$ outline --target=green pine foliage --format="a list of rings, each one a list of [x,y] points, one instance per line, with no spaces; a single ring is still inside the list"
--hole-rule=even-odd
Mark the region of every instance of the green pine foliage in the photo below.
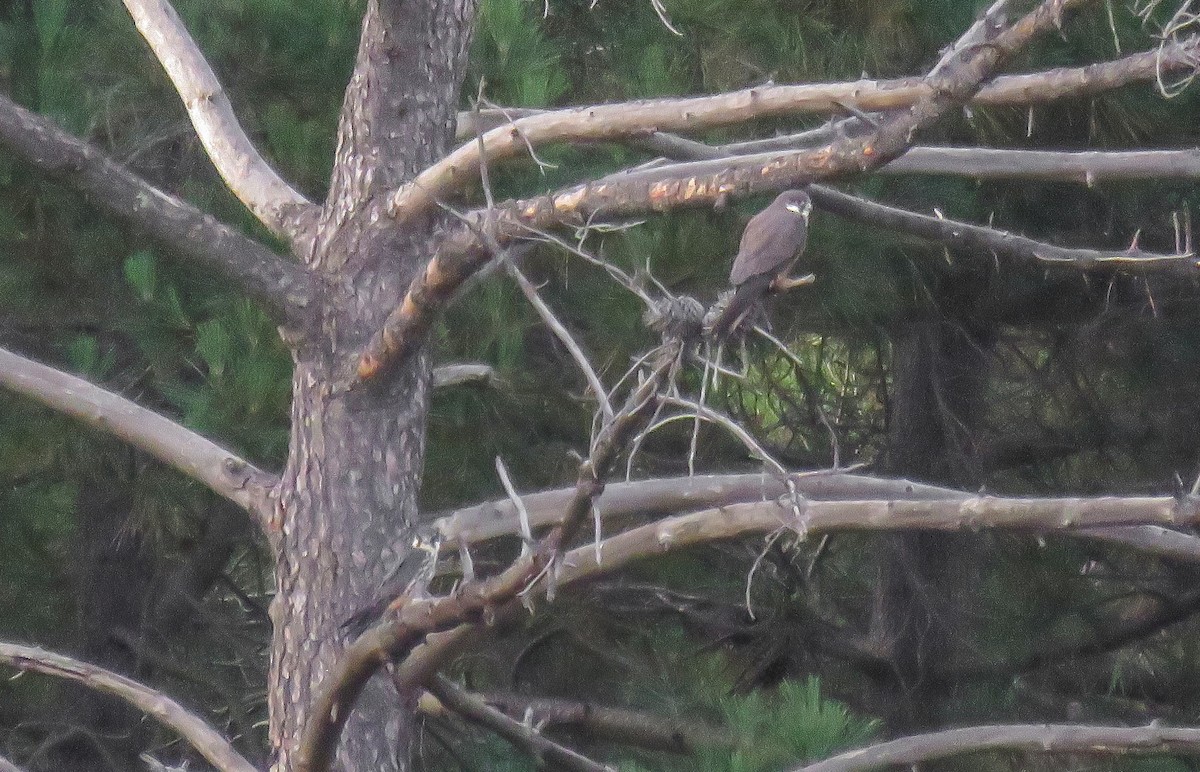
[[[744,697],[725,697],[720,702],[721,713],[737,740],[736,748],[730,753],[708,750],[698,753],[699,768],[709,772],[771,772],[795,766],[806,761],[821,759],[842,750],[869,742],[878,727],[874,721],[857,717],[843,704],[823,698],[818,678],[811,677],[803,681],[782,681],[771,694],[760,690]]]

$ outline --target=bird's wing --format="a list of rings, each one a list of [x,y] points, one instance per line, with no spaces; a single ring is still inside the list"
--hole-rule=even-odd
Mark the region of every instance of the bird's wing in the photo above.
[[[744,283],[753,276],[764,274],[774,276],[784,271],[794,256],[803,251],[806,242],[807,226],[803,220],[795,217],[782,223],[758,216],[751,219],[743,233],[738,253],[730,273],[730,283],[736,287]]]

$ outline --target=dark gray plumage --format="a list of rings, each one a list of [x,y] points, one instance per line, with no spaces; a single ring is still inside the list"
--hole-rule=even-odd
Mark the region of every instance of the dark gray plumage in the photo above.
[[[776,283],[786,281],[788,274],[803,253],[806,245],[809,219],[812,206],[810,196],[804,190],[790,190],[781,194],[766,208],[750,219],[743,233],[739,249],[730,274],[730,282],[735,290],[733,297],[712,324],[711,335],[720,340],[736,327],[753,305],[767,295]]]

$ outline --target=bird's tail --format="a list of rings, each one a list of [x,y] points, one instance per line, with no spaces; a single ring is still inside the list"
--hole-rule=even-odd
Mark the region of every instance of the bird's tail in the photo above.
[[[706,334],[712,339],[719,342],[725,340],[738,328],[757,302],[766,295],[773,280],[772,275],[764,274],[749,278],[738,287],[725,306],[706,328]]]

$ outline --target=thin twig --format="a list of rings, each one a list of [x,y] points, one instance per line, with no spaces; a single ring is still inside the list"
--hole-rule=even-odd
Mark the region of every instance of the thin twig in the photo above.
[[[565,347],[586,379],[594,395],[606,421],[612,421],[614,414],[607,392],[582,348],[545,302],[540,297],[536,289],[511,260],[504,260],[504,266],[506,271],[515,282],[543,321]]]
[[[495,467],[505,491],[517,509],[520,525],[520,534],[522,538],[522,557],[528,554],[534,541],[528,511],[513,484],[505,466],[500,456],[495,457]]]
[[[736,421],[722,412],[681,397],[668,396],[663,398],[664,404],[674,405],[691,412],[687,415],[676,415],[663,420],[662,423],[687,417],[696,417],[720,426],[741,442],[752,454],[780,476],[787,476],[787,469],[747,431]]]

